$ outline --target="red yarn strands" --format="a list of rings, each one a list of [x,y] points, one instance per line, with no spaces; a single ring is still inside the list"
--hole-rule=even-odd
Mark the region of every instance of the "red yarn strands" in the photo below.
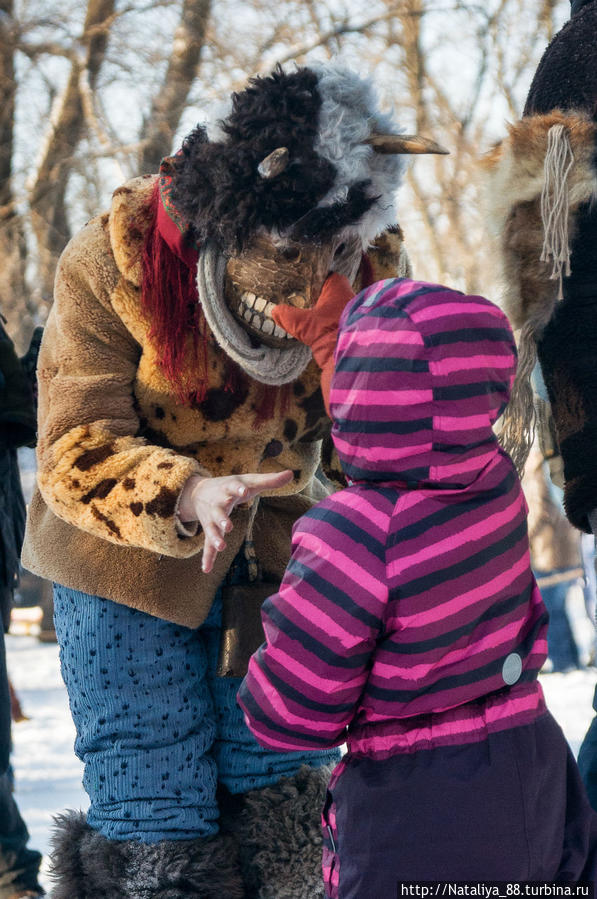
[[[207,390],[207,324],[200,308],[196,283],[196,252],[183,243],[182,236],[165,211],[160,196],[160,184],[158,179],[151,200],[151,224],[146,234],[142,259],[142,307],[150,324],[149,336],[158,354],[158,365],[172,386],[179,403],[193,406],[203,401]]]
[[[171,176],[170,158],[162,161],[160,176],[152,193],[149,218],[151,222],[145,238],[142,259],[142,308],[150,325],[149,336],[156,351],[159,367],[172,388],[178,403],[189,407],[198,406],[206,399],[208,392],[208,344],[210,332],[200,304],[196,280],[198,252],[186,239],[186,225],[169,199]],[[255,427],[275,416],[278,403],[280,415],[289,407],[291,384],[281,387],[260,385],[254,405]],[[234,362],[228,358],[224,370],[224,390],[236,396],[248,391],[247,374]]]

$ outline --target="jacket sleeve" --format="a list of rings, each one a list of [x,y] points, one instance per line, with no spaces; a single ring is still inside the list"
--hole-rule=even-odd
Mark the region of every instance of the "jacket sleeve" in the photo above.
[[[36,425],[33,393],[25,369],[17,355],[12,341],[0,321],[0,446],[14,448],[27,445],[35,445]]]
[[[369,670],[371,654],[382,631],[388,593],[385,577],[385,546],[373,538],[365,520],[356,509],[346,504],[346,490],[326,499],[296,523],[293,535],[292,555],[279,591],[264,603],[262,614],[266,641],[251,659],[248,672],[237,697],[249,727],[261,745],[274,750],[317,749],[340,745],[346,740],[346,728],[356,715]]]
[[[112,307],[114,293],[134,290],[118,271],[110,248],[105,219],[98,218],[89,223],[68,245],[61,258],[57,272],[54,303],[45,331],[38,364],[39,400],[38,485],[43,498],[55,515],[83,530],[115,543],[143,548],[174,557],[190,557],[202,547],[202,535],[186,536],[178,532],[175,512],[182,487],[190,474],[207,474],[195,460],[164,447],[152,445],[139,435],[140,426],[133,390],[141,348]],[[138,303],[138,298],[132,294],[127,302]]]

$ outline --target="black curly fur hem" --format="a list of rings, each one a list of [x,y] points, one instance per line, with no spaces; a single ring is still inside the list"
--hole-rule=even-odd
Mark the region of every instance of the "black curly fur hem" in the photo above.
[[[228,796],[220,802],[222,830],[234,835],[239,847],[242,872],[247,894],[252,899],[323,899],[321,814],[332,768],[302,766],[294,776],[282,779],[273,786],[251,791],[241,796]]]
[[[221,835],[211,838],[160,842],[155,844],[109,840],[90,827],[81,813],[71,812],[57,817],[53,845],[51,875],[56,883],[51,899],[193,899],[246,899],[240,873],[237,848],[232,838]]]

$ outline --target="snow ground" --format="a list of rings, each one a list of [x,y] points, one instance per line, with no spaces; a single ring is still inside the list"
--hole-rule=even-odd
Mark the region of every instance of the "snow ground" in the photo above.
[[[24,713],[31,718],[14,726],[13,764],[16,784],[16,798],[31,835],[31,846],[43,852],[44,860],[41,877],[43,885],[49,890],[51,885],[47,873],[47,862],[53,815],[68,809],[87,809],[87,797],[81,785],[82,766],[73,753],[75,733],[69,712],[67,695],[60,676],[57,645],[40,643],[35,636],[10,634],[7,638],[7,652],[9,673],[22,704]],[[591,705],[597,676],[595,667],[563,674],[543,674],[541,679],[549,708],[563,729],[573,752],[577,753],[593,714]],[[569,609],[583,658],[587,658],[594,632],[582,608],[582,593],[572,594]]]
[[[52,816],[68,808],[87,809],[87,797],[81,785],[83,767],[73,752],[75,732],[70,715],[66,691],[59,672],[58,647],[54,644],[42,644],[33,636],[10,636],[6,638],[9,675],[20,699],[23,711],[31,719],[14,725],[12,760],[15,778],[15,796],[30,833],[30,845],[44,854],[41,882],[48,891],[51,885],[47,877],[47,860],[52,822]]]

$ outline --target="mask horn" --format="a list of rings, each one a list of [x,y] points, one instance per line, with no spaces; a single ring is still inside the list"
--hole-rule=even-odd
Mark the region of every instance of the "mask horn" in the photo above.
[[[257,168],[259,175],[264,179],[268,180],[276,177],[286,169],[289,163],[289,150],[285,147],[279,147],[273,151],[260,162]]]
[[[381,154],[449,154],[450,151],[433,141],[416,135],[398,134],[400,135],[372,133],[364,142],[371,145],[374,151]]]

